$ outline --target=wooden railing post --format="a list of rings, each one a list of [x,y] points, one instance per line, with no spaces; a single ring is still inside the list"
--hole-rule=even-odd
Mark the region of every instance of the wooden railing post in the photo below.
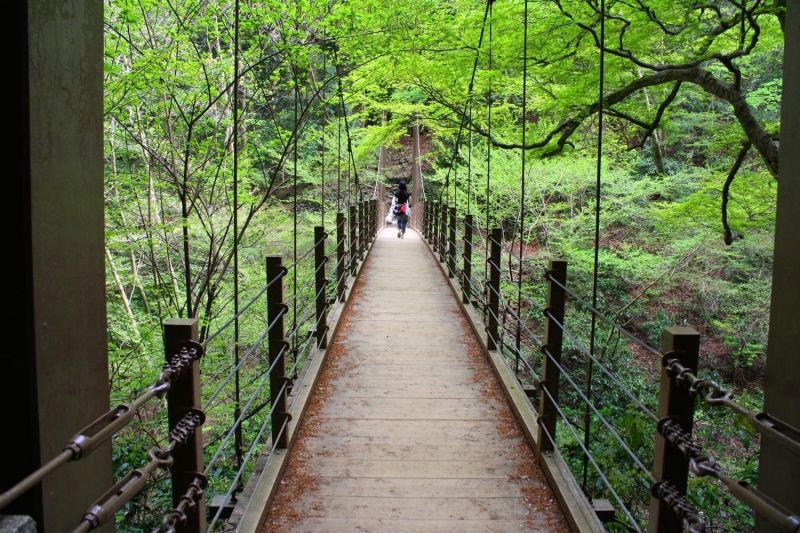
[[[487,334],[488,334],[487,345],[489,350],[493,350],[497,349],[499,320],[498,321],[499,309],[500,271],[502,230],[499,228],[493,228],[490,233],[490,256],[488,260],[489,277],[488,312],[487,323],[488,321]]]
[[[429,215],[429,202],[425,202],[422,207],[423,209],[423,214],[422,233],[424,238],[429,241],[430,240],[429,235],[430,216]]]
[[[433,250],[435,251],[436,229],[436,205],[435,201],[430,201],[430,204],[428,208],[429,212],[428,240]]]
[[[438,251],[439,255],[439,261],[443,263],[446,261],[446,254],[447,246],[446,242],[447,210],[447,205],[444,202],[440,205],[439,222]]]
[[[275,447],[280,449],[287,447],[287,431],[282,430],[288,416],[286,409],[288,390],[285,389],[288,380],[285,374],[285,360],[289,345],[285,338],[284,318],[288,308],[284,302],[283,289],[286,270],[282,265],[282,256],[267,256],[266,261],[267,279],[272,280],[279,277],[280,281],[271,285],[267,290],[268,324],[270,328],[268,335],[268,351],[271,370],[269,378],[270,382],[270,397],[272,409],[271,422],[272,439]]]
[[[677,422],[688,435],[692,433],[694,402],[688,387],[678,385],[666,368],[662,364],[657,415],[661,421],[668,418]],[[652,473],[656,480],[668,482],[682,494],[686,494],[688,480],[689,462],[682,452],[664,438],[660,433],[656,432],[654,458]],[[662,351],[665,355],[665,362],[670,359],[678,359],[682,366],[690,369],[696,376],[698,369],[700,333],[690,327],[672,327],[664,329],[662,336]],[[682,530],[682,521],[663,501],[651,496],[648,531],[662,533]]]
[[[364,250],[367,240],[367,233],[364,229],[364,224],[366,220],[364,216],[364,200],[358,203],[358,260],[363,262],[364,258]]]
[[[188,439],[185,444],[175,449],[172,454],[174,462],[171,468],[173,505],[177,506],[197,474],[201,474],[204,470],[203,457],[202,431],[198,428]],[[194,361],[192,368],[173,384],[167,393],[168,419],[170,432],[178,424],[191,409],[200,409],[201,404],[200,387],[200,366],[198,361]],[[177,353],[184,341],[198,341],[198,319],[172,319],[164,321],[163,334],[165,356],[167,363]],[[187,514],[187,522],[177,530],[183,532],[202,532],[206,530],[205,502],[202,498]]]
[[[349,253],[350,257],[350,272],[352,276],[356,275],[358,257],[357,256],[358,245],[357,236],[357,231],[356,227],[357,223],[357,219],[356,206],[352,204],[349,208],[350,251]]]
[[[337,292],[337,296],[340,302],[344,302],[345,300],[346,255],[345,240],[345,218],[344,213],[338,212],[336,216],[336,238],[337,262],[336,266]]]
[[[328,259],[325,254],[325,244],[327,236],[322,226],[315,226],[314,230],[315,250],[315,297],[316,317],[315,328],[318,348],[322,349],[327,346],[327,293],[327,289],[326,264]]]
[[[545,313],[546,323],[543,350],[543,370],[540,394],[538,428],[538,453],[554,451],[558,414],[557,408],[559,395],[560,369],[563,340],[563,330],[565,311],[565,291],[567,276],[567,261],[556,260],[550,262],[550,267],[546,275],[548,282],[548,292]]]
[[[462,256],[463,260],[462,279],[462,301],[465,305],[470,303],[472,292],[471,281],[472,265],[472,239],[473,215],[467,214],[464,220],[464,250]]]
[[[377,234],[376,227],[376,211],[377,213],[376,199],[372,199],[368,201],[369,209],[369,230],[370,242],[372,242]]]
[[[360,203],[361,223],[359,227],[361,232],[359,256],[360,260],[363,261],[365,257],[367,246],[369,239],[369,234],[367,228],[368,224],[367,209],[367,201],[363,201]]]
[[[449,210],[449,232],[448,247],[449,251],[448,256],[448,273],[450,278],[454,278],[456,275],[456,208],[452,206]]]
[[[365,250],[369,248],[369,244],[372,242],[372,238],[374,234],[373,229],[373,199],[369,199],[364,201],[365,209],[365,233],[366,237],[365,242]]]
[[[430,201],[426,202],[427,216],[428,221],[427,226],[427,239],[429,243],[433,241],[433,229],[435,224],[434,207],[434,201]]]
[[[434,253],[438,250],[438,246],[437,242],[438,238],[438,210],[436,202],[432,200],[430,209],[431,215],[431,223],[429,241],[431,245],[431,248]]]
[[[372,200],[371,204],[372,206],[372,218],[371,216],[372,224],[372,241],[377,237],[379,225],[378,224],[380,217],[378,206],[379,206],[378,202],[379,200],[377,198]]]
[[[362,261],[364,260],[366,245],[368,237],[367,238],[366,223],[366,214],[365,210],[366,202],[362,200],[359,204],[359,260]]]

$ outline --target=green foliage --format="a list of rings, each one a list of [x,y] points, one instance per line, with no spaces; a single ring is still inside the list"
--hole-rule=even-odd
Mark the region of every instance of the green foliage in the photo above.
[[[551,258],[568,259],[570,287],[590,299],[594,264],[595,152],[598,50],[594,38],[599,22],[594,4],[579,0],[529,1],[527,102],[522,100],[522,2],[492,2],[491,69],[488,30],[476,50],[487,3],[474,0],[407,0],[378,4],[374,0],[241,3],[239,95],[234,94],[233,2],[173,4],[150,0],[116,0],[106,5],[105,75],[108,338],[112,401],[127,401],[154,380],[162,363],[161,322],[176,316],[197,316],[205,339],[233,315],[234,234],[237,238],[241,303],[257,296],[264,283],[265,257],[279,253],[289,265],[311,246],[313,226],[324,221],[329,231],[334,213],[362,194],[369,197],[377,180],[377,154],[382,146],[402,155],[410,125],[419,124],[430,149],[423,157],[425,194],[468,209],[481,227],[501,226],[507,241],[521,237],[529,251],[521,267],[510,249],[504,249],[504,293],[513,301],[518,287],[511,277],[521,270],[528,325],[541,334],[540,305],[547,291],[539,276]],[[723,184],[746,133],[731,103],[693,79],[684,82],[646,142],[642,123],[651,123],[674,86],[671,80],[635,87],[643,78],[692,64],[739,94],[767,135],[779,131],[782,36],[771,2],[745,3],[752,10],[742,27],[738,3],[723,1],[716,10],[689,0],[608,3],[605,98],[630,88],[626,97],[607,103],[602,171],[598,307],[641,337],[657,345],[664,326],[691,323],[703,332],[703,364],[755,406],[761,401],[755,382],[762,374],[767,331],[776,184],[761,153],[752,148],[730,189],[727,218],[738,239],[729,247],[723,246],[720,209]],[[601,323],[596,336],[604,364],[644,403],[653,406],[658,366]],[[739,421],[702,410],[698,433],[716,453],[728,442],[735,453],[722,456],[742,478],[754,479],[757,439]],[[593,450],[639,521],[645,512],[647,488],[594,413],[589,417],[597,435]],[[646,463],[652,454],[652,428],[601,374],[595,385],[602,412]],[[258,388],[266,366],[258,340],[265,327],[266,304],[258,298],[240,322],[240,350],[256,354],[242,369],[243,395],[263,404],[269,388]],[[141,464],[165,425],[157,409],[141,413],[139,429],[121,432],[114,445],[115,477]],[[692,484],[692,499],[722,528],[736,530],[753,522],[716,484],[703,480]],[[157,482],[116,517],[119,531],[148,531],[169,504],[168,490]],[[580,383],[588,375],[583,351],[590,341],[591,317],[577,305],[569,307],[567,322],[574,333],[565,362]],[[233,385],[227,384],[209,410],[207,461],[233,422]],[[218,383],[233,363],[234,339],[230,329],[217,336],[202,364],[204,383]],[[301,318],[312,297],[313,264],[306,258],[287,281]],[[212,472],[211,493],[225,492],[238,466],[229,444]],[[579,443],[562,430],[558,438],[575,473],[583,468]],[[529,142],[542,141],[527,153],[524,196],[519,150],[522,123]],[[243,424],[245,445],[250,445],[265,419],[263,410]],[[238,204],[234,205],[234,99],[239,105],[237,180]],[[584,416],[578,394],[564,391],[566,413],[576,421]],[[587,474],[591,491],[605,491],[598,474]],[[538,349],[522,347],[532,362],[541,362]],[[574,130],[562,139],[560,126],[575,122]],[[468,91],[476,52],[478,58],[472,94]],[[733,53],[729,65],[717,59]]]

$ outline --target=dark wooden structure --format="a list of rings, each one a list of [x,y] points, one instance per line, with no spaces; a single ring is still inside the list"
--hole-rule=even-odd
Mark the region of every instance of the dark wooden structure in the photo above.
[[[59,452],[71,435],[108,409],[104,256],[103,118],[103,15],[101,2],[74,2],[67,7],[53,0],[24,0],[13,3],[11,27],[19,51],[10,80],[14,94],[8,107],[19,114],[8,127],[16,141],[10,160],[16,162],[15,174],[8,180],[12,195],[5,197],[7,208],[22,207],[6,227],[19,239],[6,254],[10,286],[22,288],[22,298],[9,306],[13,320],[6,331],[18,343],[5,353],[0,379],[5,458],[0,474],[0,489],[6,489]],[[111,447],[107,444],[86,460],[59,470],[3,512],[33,514],[43,532],[71,531],[82,511],[111,484]]]

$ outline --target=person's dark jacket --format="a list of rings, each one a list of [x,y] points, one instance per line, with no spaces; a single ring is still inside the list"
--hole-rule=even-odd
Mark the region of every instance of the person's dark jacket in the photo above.
[[[410,192],[406,190],[399,190],[394,193],[398,204],[406,203],[411,197],[412,196]],[[409,205],[410,207],[410,202]]]

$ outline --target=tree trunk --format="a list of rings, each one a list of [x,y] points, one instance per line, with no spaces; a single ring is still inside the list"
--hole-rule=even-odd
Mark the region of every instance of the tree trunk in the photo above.
[[[129,299],[115,265],[109,248],[105,247],[105,254],[110,266],[111,272],[122,301],[125,310],[134,328],[138,330],[138,326],[132,312]]]
[[[661,141],[660,128],[654,129],[650,138],[652,156],[658,174],[662,175],[666,175],[663,159],[663,151]],[[645,87],[644,92],[645,100],[648,113],[652,111],[653,106],[649,90]],[[638,69],[640,77],[642,74],[641,69]]]

